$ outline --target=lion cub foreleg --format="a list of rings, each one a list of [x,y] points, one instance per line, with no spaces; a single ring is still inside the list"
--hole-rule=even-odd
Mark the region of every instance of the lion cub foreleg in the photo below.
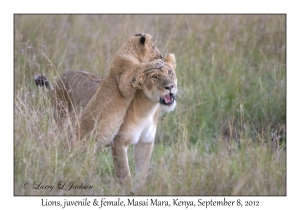
[[[150,160],[152,153],[154,145],[154,140],[150,142],[144,142],[140,141],[136,144],[134,146],[134,154],[135,166],[136,176],[134,188],[134,193],[137,194],[144,194],[146,190],[146,180],[149,167]]]
[[[158,59],[155,60],[150,62],[137,64],[123,72],[120,77],[119,84],[119,89],[124,97],[129,97],[133,95],[136,89],[132,88],[132,85],[131,85],[135,80],[137,77],[137,76],[146,71],[163,67],[165,61]]]

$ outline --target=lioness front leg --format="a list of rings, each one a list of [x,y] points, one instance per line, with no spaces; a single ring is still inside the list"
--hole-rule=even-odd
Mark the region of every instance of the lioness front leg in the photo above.
[[[138,142],[138,143],[134,145],[134,154],[135,166],[136,176],[134,188],[134,194],[144,194],[146,190],[146,180],[149,167],[150,159],[152,154],[154,143],[154,141],[145,143],[141,141]]]
[[[154,69],[160,68],[164,66],[164,61],[159,59],[156,59],[156,60],[149,62],[136,65],[132,68],[125,71],[121,74],[119,82],[119,89],[124,97],[129,97],[134,95],[135,89],[133,88],[132,87],[131,83],[136,79],[139,74],[149,70]]]
[[[119,136],[120,135],[117,135],[112,143],[111,142],[112,148],[113,160],[118,180],[119,183],[124,186],[127,191],[130,192],[132,187],[132,181],[129,167],[128,162],[127,153],[127,149],[128,147],[124,145],[123,140],[122,142]]]

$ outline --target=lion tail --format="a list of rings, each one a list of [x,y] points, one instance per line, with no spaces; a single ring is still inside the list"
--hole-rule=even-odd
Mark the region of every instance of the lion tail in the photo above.
[[[34,81],[35,79],[35,84],[40,87],[44,86],[49,90],[53,90],[53,87],[50,82],[45,76],[41,75],[37,75],[36,77],[35,75]]]

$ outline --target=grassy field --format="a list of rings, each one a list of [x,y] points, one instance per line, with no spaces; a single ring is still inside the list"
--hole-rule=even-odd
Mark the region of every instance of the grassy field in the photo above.
[[[154,42],[163,54],[172,53],[176,54],[178,84],[182,93],[177,99],[178,105],[174,112],[165,114],[159,121],[155,145],[147,181],[148,195],[286,195],[286,22],[285,15],[15,15],[14,30],[14,195],[122,195],[125,191],[117,184],[110,149],[95,154],[91,153],[91,144],[71,149],[66,132],[58,128],[54,120],[49,99],[46,91],[35,86],[33,78],[38,74],[43,74],[52,80],[60,74],[68,70],[87,70],[101,77],[107,69],[112,57],[123,43],[138,31],[152,34]],[[60,181],[65,181],[92,186],[92,189],[71,190],[47,189],[32,189],[32,184],[51,185],[57,186]],[[131,171],[134,177],[134,170],[132,153],[130,148],[129,156]]]

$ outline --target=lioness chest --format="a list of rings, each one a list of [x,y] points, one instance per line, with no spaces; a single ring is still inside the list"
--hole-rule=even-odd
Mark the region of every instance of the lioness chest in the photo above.
[[[126,136],[126,140],[125,145],[127,146],[131,144],[135,144],[141,141],[145,143],[148,143],[154,141],[156,130],[157,120],[155,116],[159,108],[158,104],[154,106],[153,105],[152,109],[147,112],[142,115],[144,116],[137,115],[134,110],[135,109],[129,109],[123,124],[121,127],[120,131],[119,131],[121,135],[125,135]]]

